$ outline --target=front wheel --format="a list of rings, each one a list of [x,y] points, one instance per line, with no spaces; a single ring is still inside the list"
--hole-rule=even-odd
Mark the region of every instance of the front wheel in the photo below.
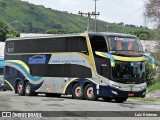
[[[122,103],[126,101],[128,98],[129,97],[114,97],[113,99],[118,103]]]
[[[90,100],[94,100],[94,101],[98,99],[98,97],[96,93],[94,93],[94,90],[92,85],[90,84],[89,84],[85,86],[84,91],[84,95],[85,99]]]

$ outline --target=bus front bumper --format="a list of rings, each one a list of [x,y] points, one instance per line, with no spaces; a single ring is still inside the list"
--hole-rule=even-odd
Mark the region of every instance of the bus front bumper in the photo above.
[[[109,86],[100,86],[99,91],[99,96],[104,97],[140,97],[144,98],[146,94],[146,89],[145,89],[138,91],[133,91],[131,90],[125,91]]]

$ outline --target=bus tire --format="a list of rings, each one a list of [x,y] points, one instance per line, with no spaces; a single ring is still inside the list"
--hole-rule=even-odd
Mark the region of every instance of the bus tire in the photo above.
[[[60,97],[61,95],[62,94],[52,93],[45,93],[46,97]]]
[[[85,86],[84,91],[84,95],[85,99],[90,100],[96,101],[98,98],[97,94],[95,93],[94,92],[93,86],[90,84],[89,84]]]
[[[82,92],[81,86],[77,83],[73,86],[72,91],[72,97],[75,99],[84,99],[83,90]]]
[[[118,103],[122,103],[126,101],[128,98],[129,97],[114,97],[113,99]]]
[[[17,91],[20,96],[24,96],[25,95],[24,91],[24,87],[22,82],[20,80],[17,85]]]
[[[31,92],[31,85],[29,81],[25,83],[25,96],[37,96],[38,94],[39,93],[33,92]]]
[[[114,99],[111,97],[102,97],[102,99],[106,102],[112,101]]]

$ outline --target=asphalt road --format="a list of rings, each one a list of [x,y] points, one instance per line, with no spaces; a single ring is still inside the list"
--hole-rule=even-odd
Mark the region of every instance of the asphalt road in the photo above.
[[[142,111],[160,111],[160,103],[158,102],[146,102],[131,100],[127,100],[126,102],[122,103],[115,103],[114,101],[108,102],[104,102],[101,98],[97,101],[93,101],[81,100],[72,99],[71,96],[63,96],[59,98],[49,97],[44,96],[46,95],[41,94],[37,96],[29,96],[31,97],[25,96],[20,96],[16,94],[15,95],[13,91],[0,91],[0,111],[48,111],[63,111],[63,112],[57,113],[55,112],[54,114],[58,116],[69,115],[72,120],[77,115],[82,117],[83,115],[85,116],[86,115],[85,119],[87,120],[93,118],[87,118],[89,117],[93,117],[89,115],[91,114],[89,113],[88,112],[88,117],[85,113],[84,111],[121,111],[120,113],[117,113],[117,115],[122,114],[122,116],[128,115],[127,111],[137,111],[133,114],[137,114]],[[116,117],[114,113],[112,117],[112,112],[110,113],[105,113],[111,115],[111,116],[110,120],[113,117]],[[106,119],[107,118],[97,117],[93,119],[98,119],[98,120],[102,119]],[[8,118],[5,120],[11,119],[18,120],[21,118]],[[46,119],[50,120],[50,118],[43,118],[43,115],[40,119],[42,120]],[[93,116],[96,116],[96,112],[92,112]],[[152,118],[145,117],[144,119],[149,120]],[[75,111],[83,111],[78,113],[74,112]],[[65,118],[56,118],[56,120],[59,119],[63,119]],[[68,117],[64,120],[68,120],[69,119]],[[53,117],[53,113],[50,113]],[[158,119],[156,116],[154,119]],[[65,111],[69,111],[68,112],[64,112]],[[71,117],[72,115],[73,113],[73,117]],[[108,119],[106,120],[109,120],[109,116]],[[124,119],[128,120],[127,118]]]

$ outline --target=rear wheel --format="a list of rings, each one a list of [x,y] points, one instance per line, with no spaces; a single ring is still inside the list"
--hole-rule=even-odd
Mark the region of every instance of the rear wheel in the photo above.
[[[84,97],[81,87],[78,83],[74,85],[72,89],[72,97],[75,99],[83,99]]]
[[[17,91],[20,96],[24,96],[25,95],[24,91],[24,87],[22,82],[20,80],[17,85]]]
[[[61,95],[62,94],[52,93],[45,93],[46,97],[60,97]]]
[[[112,100],[114,99],[111,97],[102,97],[103,100],[107,102],[111,101]]]
[[[95,94],[94,91],[93,86],[90,84],[89,84],[85,86],[84,91],[84,95],[85,99],[90,100],[94,100],[94,101],[98,99],[96,92]]]
[[[113,99],[118,103],[122,103],[126,101],[128,98],[129,97],[114,97]]]
[[[31,85],[29,81],[27,83],[26,81],[25,88],[25,96],[37,96],[38,94],[39,93],[33,92],[31,92]]]

